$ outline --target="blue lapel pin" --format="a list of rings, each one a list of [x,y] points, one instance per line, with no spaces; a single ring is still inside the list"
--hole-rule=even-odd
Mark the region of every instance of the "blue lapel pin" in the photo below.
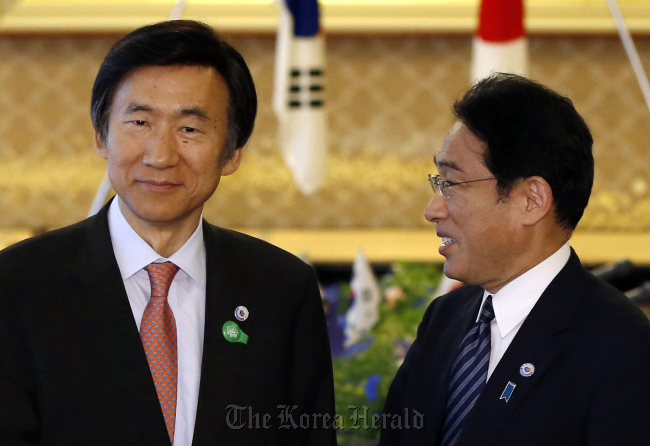
[[[513,383],[509,381],[504,390],[499,400],[503,399],[507,402],[508,402],[510,398],[516,387],[516,384]]]

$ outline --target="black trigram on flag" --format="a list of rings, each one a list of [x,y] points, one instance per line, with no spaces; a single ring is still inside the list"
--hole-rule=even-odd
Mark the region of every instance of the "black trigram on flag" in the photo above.
[[[288,97],[288,106],[295,109],[303,107],[320,108],[325,105],[324,87],[324,70],[320,68],[302,69],[293,68],[290,73]]]

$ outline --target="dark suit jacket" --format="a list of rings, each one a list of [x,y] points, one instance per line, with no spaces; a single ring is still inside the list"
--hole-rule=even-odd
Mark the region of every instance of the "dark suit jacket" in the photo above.
[[[169,445],[169,440],[146,357],[112,249],[107,221],[106,207],[97,215],[77,224],[20,243],[0,253],[0,445],[122,445],[127,446]],[[335,445],[335,431],[322,429],[322,418],[301,419],[298,415],[334,413],[333,378],[328,340],[320,295],[312,268],[293,256],[260,240],[203,223],[207,258],[206,313],[201,380],[193,445]],[[221,327],[228,320],[235,321],[249,337],[248,344],[226,342]],[[245,322],[237,322],[233,313],[238,305],[245,305],[251,314]]]
[[[456,446],[523,445],[531,446],[586,445],[650,445],[650,324],[645,316],[619,292],[586,271],[573,251],[570,260],[541,296],[495,369],[467,420]],[[476,318],[483,293],[481,288],[467,286],[454,291],[433,301],[419,326],[417,338],[407,355],[392,384],[387,397],[385,412],[391,414],[423,414],[423,429],[392,429],[389,424],[382,432],[380,445],[440,445],[451,367],[457,355],[460,342]],[[534,364],[535,372],[530,378],[520,375],[520,367],[526,363]],[[517,385],[509,400],[499,399],[509,381]]]

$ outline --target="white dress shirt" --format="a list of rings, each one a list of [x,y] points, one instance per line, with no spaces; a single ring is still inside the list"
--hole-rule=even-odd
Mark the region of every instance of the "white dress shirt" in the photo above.
[[[174,442],[174,446],[191,446],[197,410],[203,347],[205,312],[206,274],[206,259],[202,228],[202,218],[194,232],[181,248],[168,258],[163,258],[135,232],[125,219],[118,205],[119,196],[111,203],[108,214],[109,229],[113,248],[136,324],[139,330],[144,311],[150,298],[151,289],[148,274],[143,268],[151,263],[169,261],[180,267],[170,286],[168,300],[176,321],[177,331],[178,366],[177,401]]]
[[[491,322],[491,350],[487,380],[489,378],[519,330],[528,315],[548,286],[566,264],[570,256],[570,248],[568,242],[549,257],[509,283],[493,295],[492,301],[495,315],[495,319]],[[490,294],[485,290],[479,315],[486,298]]]

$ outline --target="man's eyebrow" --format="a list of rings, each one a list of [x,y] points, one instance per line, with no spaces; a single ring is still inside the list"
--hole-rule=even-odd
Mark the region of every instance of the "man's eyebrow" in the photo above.
[[[434,156],[434,162],[438,168],[443,167],[444,167],[461,172],[464,172],[461,168],[456,162],[448,160],[439,160],[438,158]]]
[[[209,119],[208,114],[205,110],[199,107],[190,107],[192,108],[182,109],[178,114],[181,116],[194,116],[203,119]]]
[[[208,114],[203,108],[197,107],[191,107],[189,108],[183,109],[178,112],[177,115],[182,116],[194,116],[203,119],[208,119]],[[153,107],[144,104],[140,104],[135,102],[130,102],[127,106],[126,111],[131,114],[137,112],[142,111],[149,112],[153,112]]]
[[[141,104],[134,102],[130,102],[127,106],[126,110],[128,114],[129,113],[134,113],[140,111],[145,111],[149,112],[154,111],[152,107],[147,105]]]

